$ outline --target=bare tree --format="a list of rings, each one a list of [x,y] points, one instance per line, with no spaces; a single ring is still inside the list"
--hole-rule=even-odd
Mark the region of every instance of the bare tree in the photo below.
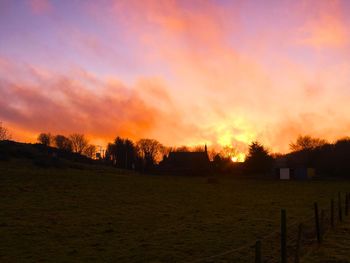
[[[235,148],[228,146],[224,146],[221,150],[219,154],[221,156],[219,157],[226,158],[231,158],[237,155],[238,153],[238,152]]]
[[[89,145],[85,148],[83,154],[90,158],[91,158],[95,157],[96,151],[96,146],[94,145],[90,145],[92,144]]]
[[[2,122],[0,122],[0,141],[5,140],[10,140],[11,138],[11,134],[10,134],[8,129],[7,128],[2,126]]]
[[[49,133],[40,133],[37,139],[39,143],[40,143],[46,146],[50,146],[52,143],[52,138],[53,138],[51,134]]]
[[[162,152],[164,147],[157,140],[151,139],[142,139],[137,142],[137,148],[140,156],[150,165],[152,165],[156,163],[161,157]]]
[[[62,135],[56,135],[54,138],[54,142],[55,146],[59,149],[68,151],[72,151],[72,143],[70,139]]]
[[[72,151],[76,153],[82,154],[87,147],[88,147],[88,141],[83,134],[74,133],[69,136],[69,138],[72,144]]]
[[[327,144],[327,141],[323,139],[315,138],[305,135],[307,136],[299,136],[296,141],[295,143],[290,143],[290,149],[293,151],[310,150],[321,146]]]

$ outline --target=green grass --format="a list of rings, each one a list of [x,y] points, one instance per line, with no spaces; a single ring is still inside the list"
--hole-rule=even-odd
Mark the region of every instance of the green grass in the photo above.
[[[313,202],[318,201],[321,207],[328,207],[330,198],[340,191],[350,191],[350,181],[321,181],[287,182],[264,180],[249,180],[226,178],[220,178],[218,184],[208,184],[205,178],[138,175],[130,173],[126,174],[118,170],[93,166],[86,166],[81,169],[40,169],[23,162],[0,163],[0,262],[90,262],[94,261],[111,262],[189,262],[253,242],[279,229],[280,208],[287,208],[288,222],[294,222],[313,215]],[[253,248],[247,248],[243,255],[231,254],[216,260],[238,262],[252,262]]]

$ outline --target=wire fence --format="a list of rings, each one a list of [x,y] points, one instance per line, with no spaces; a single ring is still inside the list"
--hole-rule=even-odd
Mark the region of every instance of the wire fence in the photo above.
[[[347,217],[350,212],[349,207],[350,193],[339,193],[337,199],[330,199],[329,206],[325,207],[320,207],[316,201],[313,207],[313,215],[291,222],[286,222],[286,215],[287,211],[281,209],[281,228],[253,242],[244,244],[244,245],[224,251],[221,253],[191,261],[193,263],[230,262],[241,263],[239,262],[273,263],[277,262],[286,263],[299,263],[301,258],[309,254],[322,245],[325,234],[332,230]]]

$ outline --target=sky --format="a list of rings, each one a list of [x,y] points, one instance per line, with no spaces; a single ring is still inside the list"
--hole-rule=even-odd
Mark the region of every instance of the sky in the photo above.
[[[350,1],[326,0],[243,0],[100,0],[0,0],[0,120],[11,132],[15,140],[34,143],[40,131],[56,134],[84,133],[95,144],[105,144],[118,136],[134,139],[153,138],[168,146],[197,145],[206,143],[209,147],[232,146],[243,152],[251,141],[258,140],[273,152],[288,152],[290,144],[299,134],[325,138],[331,142],[350,134]]]

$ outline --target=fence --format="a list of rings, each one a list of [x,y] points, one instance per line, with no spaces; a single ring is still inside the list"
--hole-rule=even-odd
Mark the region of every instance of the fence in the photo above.
[[[299,263],[301,257],[305,256],[313,251],[322,245],[323,239],[325,234],[335,228],[337,224],[342,222],[349,213],[349,207],[350,193],[341,194],[339,191],[337,200],[331,199],[328,207],[320,207],[316,201],[313,205],[313,216],[301,219],[292,223],[287,222],[287,211],[281,208],[281,222],[280,229],[274,232],[269,234],[258,240],[249,244],[245,244],[240,247],[234,248],[215,255],[192,261],[194,263],[225,262],[233,262],[237,263],[241,262],[270,263],[280,262],[281,263]]]

